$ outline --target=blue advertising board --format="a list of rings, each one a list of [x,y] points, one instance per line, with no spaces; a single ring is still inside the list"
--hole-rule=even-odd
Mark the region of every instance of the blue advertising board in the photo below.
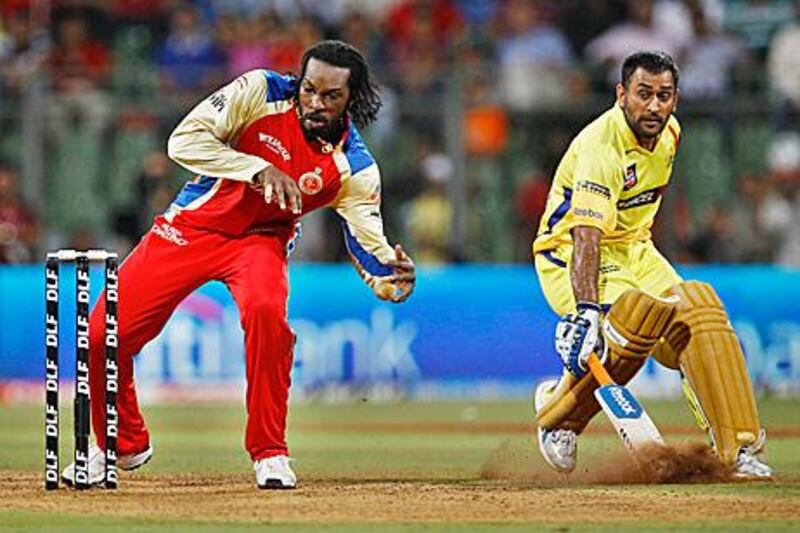
[[[561,365],[552,348],[556,317],[547,305],[530,266],[452,266],[420,269],[417,290],[408,302],[398,305],[378,301],[349,266],[300,264],[290,267],[290,322],[298,337],[292,378],[294,395],[324,395],[356,390],[418,396],[526,396],[536,381],[559,373]],[[800,380],[800,310],[795,302],[800,293],[800,272],[761,267],[687,267],[680,270],[684,277],[712,282],[725,302],[745,348],[751,373],[758,388],[797,393]],[[186,298],[160,335],[145,347],[136,360],[137,383],[144,392],[164,386],[228,385],[239,392],[244,373],[243,338],[237,311],[225,286],[212,282]],[[42,267],[0,267],[0,380],[41,380],[44,370],[44,283]],[[73,376],[74,338],[74,270],[68,266],[62,268],[61,301],[63,359],[62,376]],[[633,387],[638,394],[656,396],[680,393],[676,375],[650,362]],[[102,272],[93,274],[93,296],[102,288]]]

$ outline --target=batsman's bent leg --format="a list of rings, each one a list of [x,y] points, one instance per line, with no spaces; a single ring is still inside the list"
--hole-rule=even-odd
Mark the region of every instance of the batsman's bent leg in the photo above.
[[[699,424],[706,429],[720,458],[746,477],[771,477],[771,469],[754,457],[763,444],[763,435],[754,394],[741,346],[720,298],[709,284],[695,281],[686,281],[671,288],[666,292],[680,297],[679,311],[658,349],[659,361],[669,366],[679,367],[692,393],[686,395],[697,417]]]

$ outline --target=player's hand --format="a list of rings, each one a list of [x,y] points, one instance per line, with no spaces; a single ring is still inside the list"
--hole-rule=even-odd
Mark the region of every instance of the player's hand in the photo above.
[[[403,302],[410,296],[414,289],[416,280],[415,265],[411,258],[406,253],[400,244],[394,246],[395,258],[387,262],[387,265],[393,268],[394,272],[391,276],[384,278],[382,287],[389,286],[392,290],[384,289],[375,291],[379,298],[396,303]]]
[[[594,351],[600,357],[604,357],[604,340],[600,332],[600,307],[597,303],[585,302],[579,302],[577,306],[577,314],[567,314],[561,318],[556,328],[555,347],[565,366],[570,373],[579,378],[586,374],[588,367],[587,361],[590,354]]]
[[[279,208],[284,211],[288,209],[294,214],[302,214],[302,195],[297,184],[288,176],[273,166],[269,166],[254,176],[253,181],[253,185],[259,190],[263,192],[265,202],[269,204],[276,202]]]

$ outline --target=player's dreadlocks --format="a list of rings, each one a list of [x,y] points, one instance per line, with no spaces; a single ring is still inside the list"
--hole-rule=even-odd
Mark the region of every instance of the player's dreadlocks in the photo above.
[[[360,127],[367,126],[375,120],[378,112],[382,105],[377,86],[373,79],[368,65],[365,59],[357,49],[347,43],[336,40],[326,40],[313,45],[304,52],[301,63],[300,79],[304,78],[308,61],[313,58],[337,67],[346,68],[350,71],[348,86],[350,90],[350,100],[348,106],[348,111],[353,121]]]
[[[663,51],[639,51],[628,56],[624,61],[622,68],[622,83],[626,88],[630,79],[636,69],[640,67],[651,74],[659,74],[668,70],[672,73],[675,85],[677,88],[679,77],[679,70],[672,57]]]

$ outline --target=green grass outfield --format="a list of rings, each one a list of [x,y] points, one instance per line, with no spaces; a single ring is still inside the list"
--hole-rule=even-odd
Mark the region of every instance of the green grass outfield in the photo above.
[[[289,441],[301,489],[278,493],[252,489],[252,467],[243,449],[244,407],[234,405],[151,406],[144,408],[156,452],[153,461],[138,473],[123,473],[117,494],[97,490],[86,496],[62,489],[56,496],[42,490],[43,422],[42,407],[0,405],[0,478],[4,486],[0,506],[0,529],[184,529],[213,530],[222,526],[246,529],[268,524],[297,531],[410,530],[525,530],[531,527],[603,530],[680,529],[800,529],[800,400],[761,400],[761,418],[770,433],[766,458],[779,474],[772,483],[659,485],[610,485],[551,474],[533,447],[529,408],[526,402],[475,402],[316,404],[293,405],[290,410]],[[622,445],[600,416],[581,439],[578,473],[601,465],[608,469],[621,455]],[[686,407],[680,402],[645,402],[648,411],[659,426],[666,430],[668,441],[703,440]],[[201,497],[216,505],[230,499],[229,511],[215,514],[198,502],[197,515],[165,507],[163,513],[155,507],[126,511],[125,502],[153,499],[155,505],[173,497],[177,508]],[[66,412],[62,419],[62,466],[71,450],[71,419]],[[572,497],[578,509],[597,504],[598,520],[576,518],[569,510]],[[674,516],[664,509],[665,499],[672,499],[678,507],[700,499],[712,506],[707,513],[701,508],[674,508]],[[483,506],[492,511],[508,506],[508,516],[489,512],[484,521],[472,514]],[[247,514],[247,506],[269,507],[279,504],[269,516]],[[630,515],[608,508],[613,502],[632,502]],[[545,498],[553,512],[528,515]],[[363,519],[338,510],[363,506]],[[649,516],[647,501],[660,504]],[[104,516],[100,523],[87,510]],[[335,500],[341,492],[341,507]],[[554,502],[567,505],[557,509]]]

